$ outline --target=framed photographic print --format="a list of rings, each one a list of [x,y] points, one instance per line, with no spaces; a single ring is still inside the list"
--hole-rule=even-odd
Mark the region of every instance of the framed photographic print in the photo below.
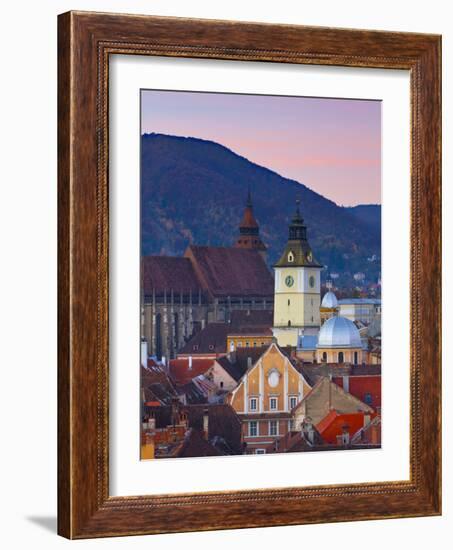
[[[440,321],[440,37],[431,35],[76,12],[59,16],[59,534],[77,538],[432,515],[441,514]]]

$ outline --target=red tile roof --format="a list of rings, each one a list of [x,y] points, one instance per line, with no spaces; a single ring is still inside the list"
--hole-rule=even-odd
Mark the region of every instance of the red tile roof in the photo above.
[[[183,257],[155,256],[146,256],[142,258],[143,282],[143,287],[145,295],[151,296],[154,290],[158,294],[168,291],[169,294],[171,290],[177,293],[193,294],[196,300],[201,285],[196,275],[190,260]]]
[[[340,414],[335,410],[333,410],[317,424],[316,428],[325,442],[329,444],[337,444],[337,437],[343,433],[343,427],[348,426],[347,430],[351,437],[365,425],[365,412],[360,412],[345,414]],[[373,417],[375,414],[369,414],[367,415]]]
[[[192,358],[192,368],[189,370],[189,358],[180,358],[176,359],[170,360],[169,371],[170,376],[177,385],[183,385],[189,383],[192,379],[201,374],[203,374],[213,365],[214,361],[213,359],[208,359]]]
[[[195,270],[204,287],[213,297],[227,297],[252,296],[273,298],[274,290],[274,284],[272,275],[261,256],[256,250],[228,247],[191,246],[186,250],[185,257],[191,259]]]

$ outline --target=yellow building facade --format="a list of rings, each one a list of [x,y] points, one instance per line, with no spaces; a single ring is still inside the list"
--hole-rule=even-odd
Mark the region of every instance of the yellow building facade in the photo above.
[[[229,395],[228,401],[242,420],[244,440],[247,444],[247,452],[252,453],[266,452],[267,446],[286,434],[291,428],[291,412],[310,390],[311,388],[303,376],[292,364],[288,358],[274,342],[260,358],[244,375],[238,385]]]

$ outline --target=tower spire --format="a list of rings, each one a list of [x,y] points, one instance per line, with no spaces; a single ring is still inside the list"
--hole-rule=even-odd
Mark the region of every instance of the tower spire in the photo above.
[[[234,246],[239,248],[254,249],[260,252],[264,255],[267,249],[260,237],[259,232],[259,225],[255,218],[253,211],[253,206],[250,186],[249,184],[243,216],[239,228],[239,235]]]
[[[251,193],[250,185],[248,185],[248,190],[246,204],[246,208],[253,208]]]

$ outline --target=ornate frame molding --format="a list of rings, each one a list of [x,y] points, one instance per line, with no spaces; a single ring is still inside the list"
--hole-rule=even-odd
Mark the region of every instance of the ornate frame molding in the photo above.
[[[59,15],[59,123],[58,134],[59,160],[58,174],[59,196],[59,351],[59,468],[58,472],[59,502],[58,533],[69,538],[78,538],[371,519],[441,514],[441,411],[440,336],[441,318],[441,130],[440,37],[431,35],[279,25],[77,12]],[[410,70],[411,78],[411,438],[410,481],[152,496],[110,497],[108,487],[108,108],[109,58],[110,54],[189,57],[363,67]]]

